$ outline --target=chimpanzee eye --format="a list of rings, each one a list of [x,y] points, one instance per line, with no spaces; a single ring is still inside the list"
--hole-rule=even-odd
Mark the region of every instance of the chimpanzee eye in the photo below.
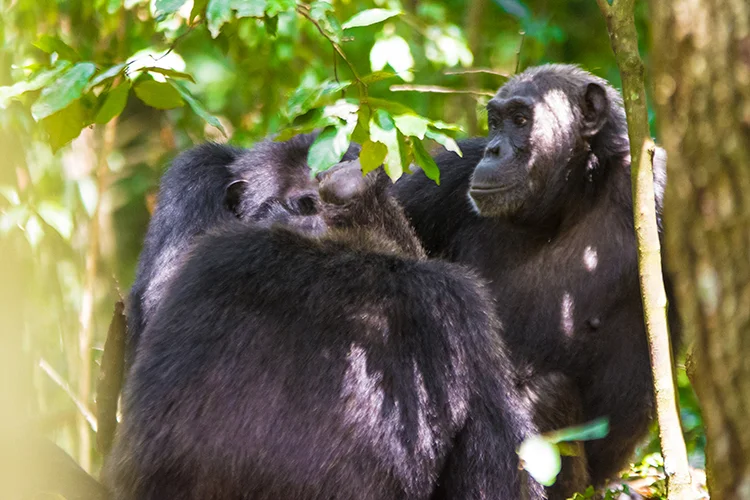
[[[527,119],[524,115],[520,113],[516,113],[513,117],[513,122],[515,126],[519,127],[523,127],[527,123]]]
[[[498,121],[496,118],[492,117],[491,117],[489,118],[488,119],[488,128],[489,130],[493,130],[497,129]]]

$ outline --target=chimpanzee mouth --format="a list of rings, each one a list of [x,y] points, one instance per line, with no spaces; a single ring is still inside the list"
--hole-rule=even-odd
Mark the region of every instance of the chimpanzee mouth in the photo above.
[[[482,195],[496,194],[508,191],[509,190],[508,186],[500,185],[488,185],[484,184],[478,185],[475,184],[470,186],[469,193],[473,195],[475,194]]]

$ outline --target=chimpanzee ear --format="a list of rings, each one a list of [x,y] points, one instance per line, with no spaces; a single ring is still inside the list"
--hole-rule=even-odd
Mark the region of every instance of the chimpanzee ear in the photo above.
[[[227,209],[232,212],[238,217],[241,217],[240,209],[243,197],[249,185],[248,181],[241,179],[231,182],[226,188],[224,204]]]
[[[609,108],[609,103],[606,91],[604,87],[597,83],[589,83],[586,88],[583,100],[582,110],[583,114],[582,135],[585,137],[591,137],[598,133],[607,121]]]

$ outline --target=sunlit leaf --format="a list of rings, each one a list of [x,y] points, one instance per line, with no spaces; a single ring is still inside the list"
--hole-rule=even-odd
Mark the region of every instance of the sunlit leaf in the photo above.
[[[401,14],[402,12],[398,10],[393,10],[377,8],[373,8],[358,13],[342,24],[342,28],[346,30],[351,28],[367,26],[379,23],[393,17]]]
[[[383,162],[388,152],[386,145],[377,141],[367,140],[362,145],[359,158],[363,173],[365,174],[378,168]]]
[[[188,73],[182,72],[167,68],[155,67],[146,67],[139,70],[140,71],[155,73],[167,76],[171,78],[190,81],[190,82],[195,83],[193,76]]]
[[[24,228],[24,232],[27,240],[32,248],[36,248],[42,239],[44,235],[44,231],[41,224],[36,216],[32,214],[27,220]]]
[[[85,109],[80,100],[76,100],[65,108],[43,119],[40,123],[48,135],[48,141],[53,150],[57,150],[78,136],[83,128],[89,124]]]
[[[88,62],[76,64],[48,86],[43,89],[39,99],[32,106],[31,110],[33,118],[38,121],[64,108],[76,99],[80,98],[84,89],[96,70],[95,64]]]
[[[415,115],[395,115],[394,119],[396,127],[405,135],[410,136],[417,136],[421,141],[424,137],[428,127],[429,121],[422,117]]]
[[[371,73],[360,78],[361,81],[366,84],[370,84],[399,76],[394,73],[389,71],[377,71],[372,73]]]
[[[455,140],[449,136],[441,132],[428,128],[425,134],[427,138],[431,139],[440,144],[447,150],[455,153],[461,157],[463,156],[459,146]]]
[[[531,436],[522,442],[518,450],[518,454],[520,458],[523,467],[536,481],[545,486],[550,486],[555,483],[558,474],[561,468],[561,459],[559,451],[556,445],[539,436]]]
[[[207,26],[212,37],[215,38],[219,35],[221,27],[232,18],[232,11],[231,6],[232,0],[209,0],[206,9]]]
[[[18,97],[24,93],[38,90],[45,86],[56,78],[71,65],[68,61],[63,61],[51,69],[41,71],[29,80],[25,80],[18,82],[11,86],[0,87],[0,108],[6,107],[7,103],[10,99]]]
[[[21,205],[19,206],[15,206],[0,212],[0,234],[6,234],[13,229],[23,227],[30,214],[27,206]]]
[[[179,92],[171,85],[167,83],[157,82],[153,80],[142,80],[135,86],[134,91],[138,98],[146,104],[157,109],[170,109],[183,106],[184,102]]]
[[[327,127],[318,136],[310,148],[308,154],[308,162],[312,175],[326,170],[340,161],[349,146],[350,140],[350,136],[345,127]]]
[[[203,15],[206,9],[209,0],[194,0],[194,3],[190,13],[189,20],[192,24],[198,15]]]
[[[425,148],[421,141],[412,141],[412,146],[416,163],[421,167],[427,177],[432,180],[438,185],[440,184],[440,171],[435,161]]]
[[[100,124],[104,124],[108,122],[113,118],[121,113],[125,107],[130,88],[129,82],[127,80],[106,94],[106,98],[104,102],[94,118],[94,123]]]
[[[155,16],[159,16],[171,14],[175,12],[184,4],[186,0],[155,0]]]
[[[87,89],[92,88],[110,79],[114,78],[120,74],[124,72],[125,68],[127,67],[127,63],[123,63],[112,66],[106,70],[94,77],[88,84]]]
[[[287,116],[292,117],[304,114],[309,110],[320,105],[325,97],[332,96],[350,86],[352,82],[348,81],[337,82],[332,80],[326,80],[318,85],[310,87],[300,87],[296,89],[294,93],[287,102]]]
[[[382,109],[387,111],[393,115],[416,114],[412,109],[407,106],[400,103],[384,99],[369,97],[369,96],[362,99],[363,104],[368,105],[374,109]]]
[[[208,112],[202,104],[195,98],[192,95],[185,87],[178,82],[169,79],[169,84],[171,84],[188,104],[192,110],[206,122],[220,130],[225,137],[227,136],[226,131],[217,117]]]
[[[4,185],[0,187],[0,193],[10,204],[15,206],[20,204],[20,197],[17,190],[11,186]]]
[[[296,7],[296,0],[267,0],[266,13],[270,16],[275,16],[282,12],[294,11]]]
[[[377,110],[370,122],[370,132],[371,140],[384,144],[387,148],[387,152],[384,163],[384,169],[391,179],[395,181],[400,177],[403,171],[402,165],[401,154],[399,148],[399,142],[398,131],[393,123],[392,119],[384,110]]]
[[[72,234],[73,227],[72,214],[61,205],[48,201],[44,201],[39,204],[36,211],[43,221],[58,232],[64,239],[69,240]]]
[[[268,6],[268,0],[234,0],[232,3],[232,7],[236,12],[236,18],[249,17],[257,17],[255,18],[263,17]]]
[[[381,71],[386,65],[390,65],[402,79],[409,81],[413,80],[413,76],[410,71],[414,66],[414,61],[408,43],[401,37],[397,35],[392,35],[377,40],[373,45],[370,52],[370,61],[372,71]]]
[[[60,58],[66,60],[73,62],[77,62],[81,59],[80,55],[71,47],[60,39],[60,38],[48,35],[43,35],[32,45],[47,53],[57,53]]]

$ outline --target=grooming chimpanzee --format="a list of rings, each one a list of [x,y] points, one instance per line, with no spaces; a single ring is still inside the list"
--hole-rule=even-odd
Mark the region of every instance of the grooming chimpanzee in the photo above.
[[[535,430],[523,398],[519,394],[487,293],[471,272],[455,264],[427,260],[399,205],[386,192],[389,181],[380,170],[363,178],[358,162],[349,162],[323,175],[320,182],[321,212],[328,230],[322,235],[308,227],[286,227],[285,220],[262,229],[238,220],[197,238],[185,262],[169,282],[160,306],[146,325],[124,393],[124,418],[105,474],[115,499],[324,499],[521,498],[522,487],[530,498],[543,498],[542,487],[521,475],[515,450],[524,436]]]
[[[181,155],[174,161],[161,180],[156,211],[151,220],[140,257],[136,278],[129,297],[127,315],[128,320],[127,365],[131,364],[137,342],[163,295],[168,282],[184,258],[195,237],[212,228],[234,219],[240,214],[257,224],[286,214],[286,224],[323,229],[322,218],[317,214],[318,202],[317,188],[311,180],[309,168],[306,162],[307,152],[315,139],[316,134],[298,135],[286,142],[263,141],[250,150],[209,143],[195,148]],[[356,159],[359,150],[358,146],[352,145],[342,160]]]
[[[546,431],[602,416],[610,418],[610,433],[606,438],[585,443],[591,481],[598,486],[626,465],[638,441],[644,437],[652,415],[653,397],[647,343],[638,280],[636,246],[632,208],[629,146],[625,116],[620,95],[602,80],[572,65],[547,65],[530,69],[510,79],[487,104],[489,137],[461,142],[463,158],[445,151],[435,157],[442,173],[439,187],[419,172],[398,182],[394,190],[429,254],[472,266],[489,282],[513,360],[526,372],[532,392],[551,383],[556,390],[534,394],[538,403],[537,424]],[[582,485],[586,477],[565,478],[561,479]],[[659,210],[664,186],[657,187]],[[664,182],[663,172],[657,172],[657,181]]]

